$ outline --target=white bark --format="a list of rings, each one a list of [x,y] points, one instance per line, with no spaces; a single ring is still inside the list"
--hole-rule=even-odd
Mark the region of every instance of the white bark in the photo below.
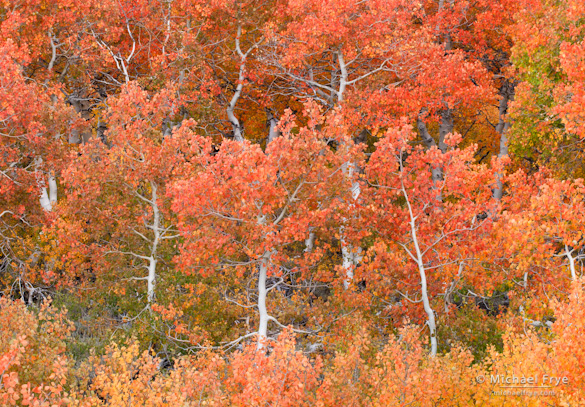
[[[508,109],[509,101],[513,99],[514,85],[507,82],[502,87],[500,93],[502,97],[499,104],[499,121],[496,127],[496,132],[500,134],[500,141],[498,157],[500,159],[508,156],[508,141],[507,134],[510,128],[510,124],[506,119]],[[496,188],[494,189],[493,196],[498,201],[502,199],[503,193],[503,184],[502,179],[503,175],[499,173],[496,173]]]
[[[355,248],[350,244],[345,241],[344,235],[345,235],[343,225],[340,228],[340,236],[342,255],[342,266],[345,271],[344,288],[345,290],[349,289],[350,284],[353,280],[355,267],[358,265],[362,258],[361,252],[361,248]]]
[[[344,236],[344,228],[342,225],[340,228],[340,236],[342,255],[342,266],[345,271],[345,278],[343,284],[346,291],[349,287],[354,276],[353,270],[354,268],[352,252],[350,245],[345,241]]]
[[[275,138],[279,136],[279,132],[277,129],[278,120],[274,117],[273,113],[269,110],[267,110],[267,121],[268,119],[269,132],[266,145],[270,144]]]
[[[345,272],[344,287],[347,290],[353,280],[355,268],[361,260],[361,248],[354,248],[352,244],[348,242],[345,237],[345,229],[343,225],[340,228],[340,239],[342,254],[342,266]],[[361,192],[360,185],[356,178],[354,180],[355,166],[353,162],[346,162],[344,171],[349,179],[352,181],[351,190],[352,202],[349,207],[349,211],[352,216],[355,211],[355,204]],[[343,103],[345,93],[348,83],[348,73],[347,66],[344,59],[343,53],[340,49],[337,54],[340,71],[340,77],[339,88],[337,92],[338,103]],[[346,219],[343,220],[345,224]]]
[[[51,212],[55,203],[57,202],[57,184],[55,176],[51,173],[48,178],[48,189],[41,184],[40,188],[41,190],[41,194],[39,199],[41,207],[47,212]]]
[[[424,109],[419,113],[417,120],[417,128],[419,132],[419,135],[425,144],[426,148],[430,148],[437,145],[437,144],[430,134],[423,119],[423,115],[426,113]]]
[[[345,228],[342,224],[340,228],[340,239],[342,254],[342,267],[345,272],[344,287],[347,290],[353,280],[354,274],[354,270],[362,259],[361,251],[360,247],[355,248],[352,244],[346,241],[345,234]],[[347,177],[352,180],[351,192],[352,202],[349,206],[349,212],[352,217],[356,209],[355,204],[361,192],[360,184],[354,178],[354,171],[355,167],[353,163],[347,162],[344,167],[344,171]],[[343,223],[345,224],[347,220],[344,216]]]
[[[439,130],[439,144],[434,140],[430,134],[422,118],[424,110],[419,113],[419,117],[417,119],[417,126],[420,136],[427,148],[436,147],[444,153],[446,152],[446,145],[444,141],[447,134],[451,133],[453,130],[453,123],[451,111],[449,110],[444,111],[441,116],[442,118]],[[439,185],[443,178],[443,171],[441,167],[434,167],[431,171],[433,186],[435,189],[439,189]],[[442,202],[442,195],[440,191],[438,191],[437,201]]]
[[[309,253],[313,252],[315,238],[315,234],[312,229],[313,228],[309,228],[309,235],[307,239],[305,241],[305,248],[304,252]]]
[[[49,191],[49,198],[51,205],[51,206],[55,203],[57,202],[57,184],[55,176],[51,174],[48,179]]]
[[[437,352],[436,321],[434,312],[430,304],[428,293],[426,274],[423,257],[418,240],[416,224],[416,218],[413,213],[406,189],[402,183],[402,191],[405,198],[409,213],[409,221],[412,241],[415,248],[415,259],[419,272],[421,283],[421,296],[425,313],[427,314],[427,324],[429,328],[430,341],[431,345],[431,355],[432,357],[436,356]]]
[[[452,304],[451,300],[451,296],[452,294],[455,290],[457,285],[461,279],[462,274],[465,266],[465,262],[461,261],[459,264],[457,276],[456,280],[453,281],[447,289],[444,296],[444,310],[445,314],[448,314],[449,310],[449,305]]]
[[[151,189],[151,205],[153,212],[153,221],[152,228],[154,236],[152,243],[150,256],[149,258],[147,284],[147,295],[148,305],[151,306],[154,301],[155,297],[156,272],[157,258],[157,251],[160,240],[161,223],[160,212],[157,202],[157,188],[155,183],[151,181],[150,183]]]
[[[48,32],[49,40],[50,40],[51,52],[51,59],[49,63],[47,68],[50,73],[53,70],[55,62],[57,57],[56,53],[57,49],[57,45],[55,43],[55,39],[53,35],[51,28]]]
[[[572,255],[573,250],[569,250],[569,246],[565,245],[565,253],[569,261],[569,266],[571,274],[572,281],[576,281],[577,280],[577,276],[575,264],[575,259]]]
[[[52,211],[52,207],[47,190],[47,188],[43,187],[41,189],[40,204],[43,209],[47,212],[51,212]]]
[[[262,256],[259,267],[258,288],[258,297],[257,306],[259,314],[259,321],[258,336],[257,349],[260,350],[264,348],[265,341],[267,340],[267,332],[268,322],[270,318],[266,306],[267,289],[266,285],[267,271],[270,258],[270,253],[266,253]]]
[[[503,158],[508,156],[508,141],[506,133],[509,127],[510,126],[506,124],[501,134],[500,140],[500,144],[498,158]],[[493,195],[496,200],[501,200],[503,196],[503,184],[502,179],[503,175],[500,173],[496,173],[496,187]]]
[[[345,63],[342,51],[340,50],[338,53],[338,59],[340,70],[340,81],[339,88],[337,92],[338,103],[342,103],[344,99],[344,96],[348,81],[348,74],[347,67]]]
[[[239,142],[243,141],[242,127],[237,117],[235,116],[234,111],[237,103],[241,95],[243,87],[243,83],[245,76],[245,60],[242,59],[239,72],[238,83],[236,90],[227,108],[227,112],[228,118],[232,126],[233,135],[235,140]]]
[[[439,142],[438,147],[441,152],[444,153],[447,151],[447,146],[445,143],[445,139],[447,135],[452,133],[454,129],[454,124],[452,110],[448,108],[441,111],[441,121],[439,127]]]
[[[238,77],[238,82],[233,96],[226,110],[227,112],[228,118],[232,126],[233,135],[235,140],[239,142],[243,141],[243,129],[239,120],[234,113],[236,105],[241,96],[244,85],[246,68],[246,60],[251,51],[257,47],[259,43],[255,44],[244,53],[241,48],[240,41],[242,32],[241,25],[238,25],[235,45],[237,54],[240,58],[240,65]]]

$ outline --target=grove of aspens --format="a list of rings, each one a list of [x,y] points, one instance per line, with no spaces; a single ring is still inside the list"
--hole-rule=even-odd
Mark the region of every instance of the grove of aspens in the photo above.
[[[0,406],[223,407],[342,407],[585,406],[585,0],[0,0]]]

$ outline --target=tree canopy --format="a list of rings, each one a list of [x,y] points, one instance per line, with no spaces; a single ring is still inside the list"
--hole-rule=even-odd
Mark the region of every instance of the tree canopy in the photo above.
[[[3,405],[42,406],[544,406],[585,404],[585,299],[583,273],[585,265],[585,5],[579,0],[0,0],[0,400]]]

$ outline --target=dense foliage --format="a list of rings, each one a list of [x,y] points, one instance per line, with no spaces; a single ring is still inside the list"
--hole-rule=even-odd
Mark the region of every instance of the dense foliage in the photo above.
[[[29,406],[585,406],[585,124],[585,6],[581,0],[0,0],[0,404]]]

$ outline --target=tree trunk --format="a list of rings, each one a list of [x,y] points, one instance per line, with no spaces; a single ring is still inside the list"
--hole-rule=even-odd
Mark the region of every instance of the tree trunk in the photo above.
[[[278,120],[276,119],[271,111],[267,109],[266,111],[269,130],[266,145],[267,146],[277,137],[278,137],[280,133],[277,129]]]
[[[427,324],[429,328],[429,332],[431,347],[431,357],[435,357],[437,353],[436,321],[434,312],[430,304],[428,293],[426,274],[423,257],[418,240],[415,219],[409,199],[408,194],[403,184],[402,187],[402,191],[405,198],[409,213],[412,242],[415,248],[416,260],[421,282],[421,294],[424,310],[427,316]]]
[[[500,135],[500,139],[498,157],[500,159],[508,156],[508,141],[507,134],[510,128],[510,124],[506,119],[509,103],[513,99],[514,93],[514,85],[507,80],[502,86],[500,90],[501,99],[499,105],[499,121],[496,127],[496,132]],[[496,187],[493,193],[494,198],[499,201],[503,195],[503,189],[502,174],[498,173],[496,175]]]
[[[237,87],[235,92],[226,110],[227,112],[228,118],[232,126],[233,136],[236,141],[241,142],[244,140],[243,135],[243,130],[239,120],[234,113],[235,108],[238,101],[242,92],[243,87],[243,83],[245,75],[245,60],[242,60],[240,68]]]
[[[153,212],[153,222],[152,226],[154,237],[152,244],[150,257],[149,258],[148,272],[147,283],[148,283],[147,292],[148,305],[151,306],[154,301],[155,297],[156,272],[157,258],[157,251],[160,238],[160,228],[161,224],[160,213],[157,202],[157,187],[155,183],[151,181],[150,183],[151,189],[151,204]]]
[[[51,212],[55,203],[57,202],[57,184],[55,176],[51,173],[48,178],[48,192],[47,187],[41,186],[41,195],[39,199],[41,207],[47,212]]]
[[[340,226],[340,239],[342,255],[342,267],[345,272],[344,287],[346,291],[353,280],[354,274],[353,272],[361,260],[361,247],[356,248],[345,239],[345,226]],[[355,203],[359,197],[361,190],[358,180],[353,180],[354,176],[355,167],[352,162],[347,162],[345,165],[344,171],[349,179],[352,180],[351,193],[351,197],[352,201],[349,206],[350,217],[354,217]],[[344,225],[348,220],[344,216],[343,221]]]
[[[265,253],[261,259],[259,268],[258,287],[258,300],[257,304],[259,315],[259,321],[258,336],[257,349],[260,350],[264,348],[267,337],[267,329],[269,318],[266,306],[267,290],[266,283],[268,266],[270,259],[270,253]]]
[[[572,255],[573,250],[570,250],[568,246],[566,244],[565,246],[565,253],[569,261],[569,266],[571,274],[572,281],[576,281],[577,279],[576,269],[575,264],[575,259]]]
[[[427,148],[437,147],[442,153],[445,153],[447,147],[444,142],[446,135],[453,131],[453,124],[452,113],[450,109],[444,110],[441,115],[441,123],[439,129],[439,143],[437,143],[430,134],[427,127],[421,116],[425,113],[422,109],[417,119],[417,127],[420,137]],[[443,178],[443,171],[441,167],[434,167],[431,171],[432,180],[434,189],[439,189],[439,185]],[[442,202],[442,195],[439,190],[437,198],[438,202]]]
[[[439,127],[439,142],[438,147],[441,152],[444,153],[447,151],[447,146],[445,143],[445,139],[447,135],[452,133],[454,129],[454,122],[453,117],[452,110],[447,108],[441,111],[441,121]]]

